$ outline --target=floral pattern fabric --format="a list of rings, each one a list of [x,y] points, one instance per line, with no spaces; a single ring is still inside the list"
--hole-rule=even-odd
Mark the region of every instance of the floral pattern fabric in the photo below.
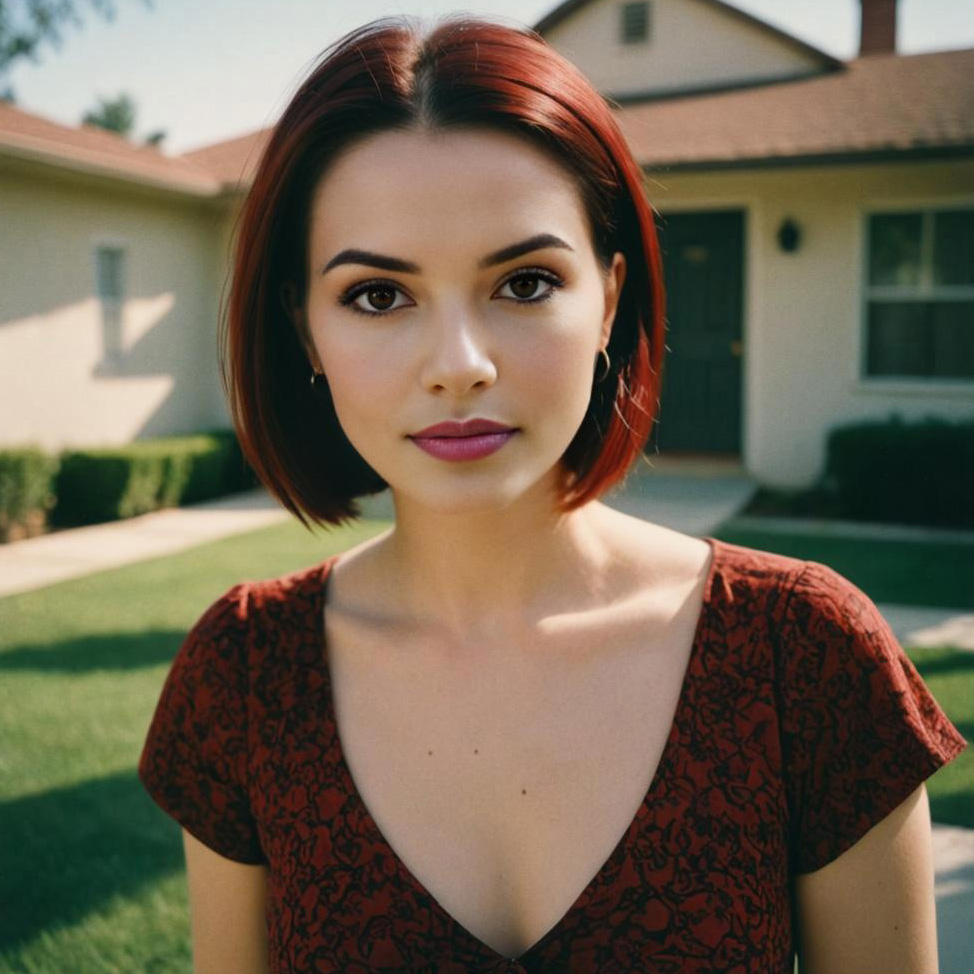
[[[267,867],[269,968],[272,973],[422,971],[462,974],[513,971],[531,974],[630,974],[638,972],[793,972],[794,939],[791,891],[795,874],[816,870],[843,853],[965,745],[936,704],[875,606],[856,586],[826,566],[708,539],[713,550],[702,609],[673,723],[651,788],[609,858],[557,924],[518,959],[502,957],[454,920],[401,862],[382,835],[355,788],[335,726],[322,624],[327,575],[335,559],[275,580],[237,584],[209,607],[191,631],[171,664],[139,762],[140,781],[158,805],[199,840],[228,859]]]

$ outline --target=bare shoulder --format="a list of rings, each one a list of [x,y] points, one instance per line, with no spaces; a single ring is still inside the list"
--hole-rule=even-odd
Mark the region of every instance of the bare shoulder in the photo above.
[[[614,551],[618,568],[636,589],[660,591],[686,589],[697,584],[702,587],[709,570],[712,554],[711,545],[699,538],[600,505],[599,515],[604,534]]]

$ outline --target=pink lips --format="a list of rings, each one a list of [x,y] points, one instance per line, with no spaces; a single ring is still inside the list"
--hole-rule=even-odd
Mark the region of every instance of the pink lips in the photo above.
[[[419,447],[436,458],[451,461],[478,460],[497,451],[516,433],[517,429],[484,419],[472,419],[463,422],[449,421],[433,425],[409,437]]]

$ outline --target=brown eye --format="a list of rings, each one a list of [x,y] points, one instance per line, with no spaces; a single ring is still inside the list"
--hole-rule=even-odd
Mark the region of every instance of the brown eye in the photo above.
[[[408,305],[412,303],[401,289],[396,285],[382,281],[363,282],[363,283],[352,288],[339,298],[340,303],[366,315],[381,315]]]
[[[522,299],[528,299],[535,296],[541,278],[531,275],[526,275],[514,279],[510,282],[511,290],[515,297]]]
[[[384,311],[392,307],[395,301],[396,293],[392,288],[382,286],[370,288],[364,295],[373,310]]]
[[[495,295],[524,304],[540,302],[552,296],[557,289],[563,286],[563,281],[546,272],[530,270],[519,273],[507,279]]]

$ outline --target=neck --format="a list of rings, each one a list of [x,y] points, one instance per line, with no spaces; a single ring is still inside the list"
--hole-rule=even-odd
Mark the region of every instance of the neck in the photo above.
[[[557,510],[551,491],[540,491],[500,510],[444,513],[395,497],[396,523],[387,548],[388,566],[395,576],[399,611],[418,624],[431,627],[461,640],[531,626],[547,615],[586,603],[602,592],[607,566],[611,560],[604,528],[605,508],[593,502],[567,514]]]

